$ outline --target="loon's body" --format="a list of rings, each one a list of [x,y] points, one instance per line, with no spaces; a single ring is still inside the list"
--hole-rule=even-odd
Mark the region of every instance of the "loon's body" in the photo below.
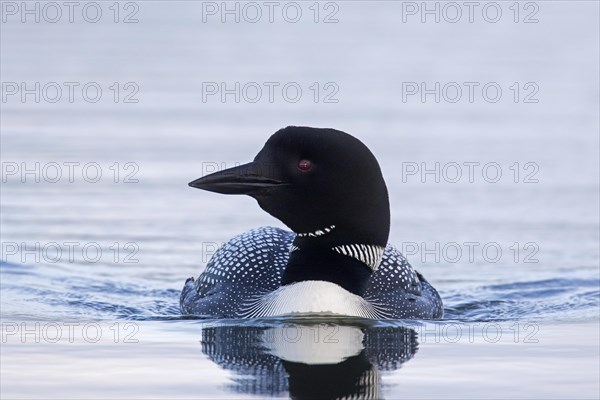
[[[247,194],[257,199],[262,208],[288,225],[294,232],[270,227],[258,228],[235,237],[216,252],[198,279],[188,278],[181,295],[180,304],[183,314],[217,318],[252,318],[312,314],[332,314],[377,319],[400,318],[419,318],[434,319],[443,317],[443,306],[439,294],[418,272],[414,271],[400,252],[387,244],[389,229],[389,206],[385,184],[375,158],[361,142],[349,135],[336,130],[295,127],[288,127],[274,134],[252,163],[215,173],[191,182],[190,186],[226,194]]]
[[[295,234],[278,228],[262,227],[242,234],[232,239],[217,251],[198,280],[190,278],[184,287],[181,296],[181,308],[185,314],[217,317],[252,318],[308,313],[338,314],[375,319],[398,318],[441,318],[443,310],[441,299],[433,287],[419,274],[413,270],[401,253],[391,246],[386,247],[381,263],[371,277],[366,293],[362,296],[355,295],[329,281],[303,281],[283,286],[280,282],[287,263]]]

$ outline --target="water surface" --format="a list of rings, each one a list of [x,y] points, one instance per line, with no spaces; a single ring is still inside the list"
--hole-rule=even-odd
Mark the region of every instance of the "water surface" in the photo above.
[[[97,82],[105,95],[95,104],[79,97],[52,102],[12,96],[0,104],[3,175],[1,197],[2,398],[249,398],[278,397],[467,398],[597,398],[599,394],[599,118],[599,47],[598,2],[536,1],[538,23],[523,23],[524,7],[516,24],[510,2],[500,2],[503,12],[501,21],[421,22],[419,13],[403,22],[402,2],[336,2],[338,23],[314,23],[309,3],[301,3],[305,17],[299,21],[221,22],[219,18],[203,20],[201,2],[138,1],[137,23],[114,23],[107,2],[100,22],[23,23],[11,16],[0,27],[2,83]],[[188,188],[186,183],[212,170],[250,161],[271,133],[288,124],[335,127],[363,139],[379,160],[389,188],[392,211],[391,243],[403,250],[412,264],[440,291],[446,307],[445,321],[272,320],[262,321],[212,321],[181,318],[177,300],[186,278],[198,275],[215,249],[229,238],[260,225],[283,226],[260,210],[252,199],[204,193]],[[405,83],[495,83],[504,90],[501,100],[490,103],[481,97],[452,102],[414,96],[402,101]],[[253,102],[202,96],[207,82],[299,84],[304,94],[296,103],[280,97]],[[110,87],[117,82],[123,96],[128,82],[137,85],[136,103],[115,102]],[[538,86],[534,103],[524,103],[527,82]],[[336,102],[324,102],[328,82],[337,85]],[[510,87],[516,82],[521,91],[517,103]],[[321,91],[316,103],[311,87],[316,82]],[[55,163],[63,175],[54,183]],[[449,174],[461,167],[458,182]],[[95,182],[94,168],[100,168],[101,178]],[[496,183],[492,171],[502,172]]]

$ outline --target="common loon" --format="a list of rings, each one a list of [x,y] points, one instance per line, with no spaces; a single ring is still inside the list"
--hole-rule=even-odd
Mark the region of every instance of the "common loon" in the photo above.
[[[261,208],[288,226],[293,232],[271,227],[257,228],[233,238],[215,253],[198,279],[188,278],[180,296],[180,306],[183,314],[217,318],[252,318],[307,314],[341,315],[374,319],[411,318],[435,319],[443,317],[443,302],[436,290],[411,266],[400,252],[387,244],[390,226],[390,210],[387,190],[377,159],[362,142],[347,133],[332,129],[289,126],[273,134],[252,162],[208,175],[188,183],[192,187],[224,194],[244,194],[255,198]]]

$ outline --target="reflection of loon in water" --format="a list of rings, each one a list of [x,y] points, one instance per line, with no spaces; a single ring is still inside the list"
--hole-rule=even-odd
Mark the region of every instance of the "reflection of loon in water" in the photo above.
[[[204,328],[202,332],[202,351],[214,362],[223,368],[235,372],[234,383],[229,389],[235,392],[263,396],[281,396],[288,392],[291,398],[302,399],[359,398],[376,399],[381,398],[381,371],[394,371],[415,355],[418,346],[417,335],[413,329],[405,327],[362,327],[346,325],[285,323],[271,326],[221,326]]]

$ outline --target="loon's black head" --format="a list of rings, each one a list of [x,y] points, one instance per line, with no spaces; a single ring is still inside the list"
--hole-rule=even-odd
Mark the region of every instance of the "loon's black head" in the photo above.
[[[379,263],[389,235],[390,219],[388,193],[378,164],[374,156],[364,144],[352,136],[337,130],[293,126],[278,130],[266,143],[253,162],[209,175],[191,182],[189,186],[225,194],[245,194],[254,197],[263,209],[283,222],[297,234],[281,281],[282,285],[311,280],[332,282],[355,294],[362,295],[366,289],[370,276]]]
[[[211,174],[189,183],[193,187],[225,194],[246,194],[256,199],[260,207],[284,223],[296,233],[300,242],[307,241],[329,246],[349,244],[365,244],[385,247],[388,239],[390,221],[388,192],[378,162],[370,151],[361,141],[346,133],[337,130],[290,126],[280,130],[270,137],[253,162]]]

